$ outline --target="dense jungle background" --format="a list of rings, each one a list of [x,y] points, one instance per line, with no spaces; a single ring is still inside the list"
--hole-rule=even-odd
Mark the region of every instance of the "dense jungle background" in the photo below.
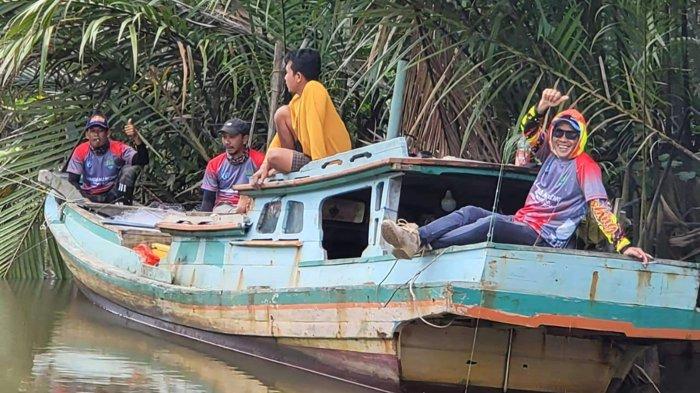
[[[199,188],[205,163],[222,149],[212,132],[229,117],[253,118],[257,126],[252,145],[263,150],[269,137],[271,113],[289,98],[283,87],[279,55],[302,46],[319,49],[323,59],[323,78],[357,146],[384,140],[398,60],[409,61],[401,130],[415,150],[493,162],[513,162],[516,123],[545,87],[554,86],[566,92],[589,120],[591,133],[587,150],[601,165],[610,194],[633,241],[657,257],[700,261],[700,129],[698,125],[698,21],[700,14],[696,0],[480,1],[360,0],[345,1],[259,0],[7,0],[0,5],[0,278],[66,274],[56,260],[56,249],[42,225],[42,202],[47,190],[35,181],[39,168],[61,169],[83,134],[85,118],[94,107],[110,114],[113,136],[119,140],[125,120],[132,117],[151,153],[151,163],[140,180],[138,195],[141,203],[157,201],[195,207],[200,199]]]

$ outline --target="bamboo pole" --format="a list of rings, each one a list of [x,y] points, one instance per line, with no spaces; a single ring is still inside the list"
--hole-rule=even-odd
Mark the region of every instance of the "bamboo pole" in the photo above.
[[[254,135],[257,116],[260,102],[260,94],[256,97],[254,110],[253,112],[253,116],[251,120],[248,138],[247,145],[248,148],[250,148],[252,144],[253,136]]]
[[[401,118],[404,105],[405,89],[406,69],[408,62],[402,59],[397,62],[397,66],[390,111],[388,125],[386,135],[386,140],[392,139],[398,137],[400,132]]]
[[[275,44],[273,62],[273,66],[270,87],[271,87],[269,113],[269,118],[266,148],[270,144],[274,135],[274,114],[277,109],[278,101],[281,90],[281,81],[280,74],[282,73],[283,43],[278,40]]]

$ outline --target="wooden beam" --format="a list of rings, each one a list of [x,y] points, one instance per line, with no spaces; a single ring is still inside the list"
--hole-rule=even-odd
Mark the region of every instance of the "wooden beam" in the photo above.
[[[270,85],[271,89],[270,97],[269,116],[266,149],[271,142],[274,135],[274,115],[278,105],[278,101],[281,90],[281,79],[280,75],[282,72],[283,51],[284,47],[282,42],[278,40],[275,42],[273,62]]]

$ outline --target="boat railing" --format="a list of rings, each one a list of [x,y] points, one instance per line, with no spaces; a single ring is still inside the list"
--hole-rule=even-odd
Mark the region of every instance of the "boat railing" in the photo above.
[[[303,167],[299,171],[286,174],[277,174],[271,181],[271,182],[297,179],[322,174],[326,175],[346,170],[361,165],[383,160],[389,158],[401,158],[408,157],[408,151],[405,138],[401,137],[358,148],[321,159],[312,161]]]

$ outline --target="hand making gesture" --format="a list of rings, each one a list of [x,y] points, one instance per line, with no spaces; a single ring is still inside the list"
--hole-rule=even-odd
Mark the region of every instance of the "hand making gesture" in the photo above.
[[[138,131],[134,125],[133,126],[132,120],[133,119],[129,118],[126,125],[125,124],[124,131],[125,135],[132,140],[135,145],[140,145],[142,142],[138,133]]]
[[[552,88],[548,88],[543,91],[542,96],[536,108],[537,112],[541,115],[545,113],[549,108],[558,106],[569,99],[569,95],[562,95],[562,93],[556,89]]]

